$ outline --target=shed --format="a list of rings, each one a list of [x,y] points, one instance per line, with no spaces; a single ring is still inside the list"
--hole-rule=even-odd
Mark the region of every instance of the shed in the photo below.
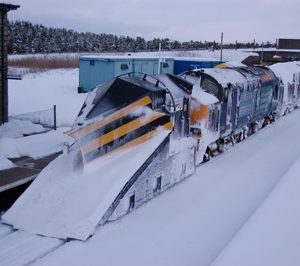
[[[80,61],[79,82],[78,92],[87,92],[93,89],[97,85],[104,82],[112,79],[120,75],[132,72],[136,73],[141,72],[147,74],[158,74],[158,69],[159,57],[133,57],[129,55],[127,56],[84,56],[80,57]],[[173,74],[174,64],[174,58],[161,58],[160,73],[168,73]]]

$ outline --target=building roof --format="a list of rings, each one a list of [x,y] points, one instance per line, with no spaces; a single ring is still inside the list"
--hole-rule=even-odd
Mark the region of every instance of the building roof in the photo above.
[[[278,48],[283,49],[300,49],[300,39],[290,39],[280,38],[278,41]]]
[[[14,5],[10,4],[0,3],[0,10],[5,10],[3,11],[7,12],[11,10],[15,10],[19,8],[21,6],[19,5]]]
[[[83,60],[123,60],[134,59],[153,60],[157,60],[160,58],[161,60],[165,59],[166,60],[174,60],[172,59],[174,58],[161,56],[162,57],[156,56],[142,55],[138,55],[134,54],[134,55],[129,54],[127,55],[92,55],[80,56],[80,59]]]

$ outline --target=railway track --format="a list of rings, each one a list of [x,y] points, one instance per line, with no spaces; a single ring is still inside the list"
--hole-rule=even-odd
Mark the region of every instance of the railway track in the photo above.
[[[19,230],[15,230],[10,226],[4,224],[0,222],[0,259],[1,265],[10,266],[22,266],[29,265],[42,258],[46,255],[53,251],[57,249],[67,242],[59,239],[46,237],[29,233],[24,231]]]

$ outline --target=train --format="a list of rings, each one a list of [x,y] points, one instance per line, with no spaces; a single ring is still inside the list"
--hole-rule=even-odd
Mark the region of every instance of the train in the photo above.
[[[197,85],[205,91],[215,96],[218,100],[218,113],[210,117],[211,123],[219,123],[218,139],[207,147],[204,160],[208,160],[213,155],[224,151],[228,145],[233,145],[256,132],[259,129],[273,122],[280,117],[290,112],[294,109],[298,107],[300,102],[299,71],[291,73],[292,79],[288,81],[281,78],[280,71],[276,75],[271,67],[253,66],[249,67],[237,67],[221,69],[217,68],[202,70],[189,71],[180,75],[184,78]]]
[[[251,66],[189,70],[179,75],[165,74],[158,75],[136,74],[129,73],[99,85],[89,93],[72,127],[66,134],[75,140],[73,146],[66,145],[63,154],[42,171],[31,186],[2,217],[5,222],[17,228],[52,237],[85,240],[93,234],[98,227],[125,215],[195,172],[197,166],[207,161],[271,123],[300,106],[300,68],[294,64],[293,72],[287,80],[284,63],[281,68],[258,66]],[[71,220],[65,211],[76,208]],[[30,223],[30,217],[34,217],[35,228]],[[86,198],[85,204],[80,204],[83,198]],[[73,200],[66,200],[66,194]],[[62,191],[59,196],[56,191]]]

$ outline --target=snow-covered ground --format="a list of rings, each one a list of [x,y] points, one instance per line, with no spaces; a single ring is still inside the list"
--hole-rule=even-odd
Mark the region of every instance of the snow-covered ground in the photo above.
[[[37,158],[41,157],[61,151],[63,146],[64,142],[68,142],[71,143],[75,141],[63,133],[68,129],[66,128],[60,128],[55,131],[53,130],[43,134],[38,134],[25,137],[17,138],[16,139],[12,138],[4,137],[0,138],[0,150],[2,155],[7,158],[18,158],[24,156],[28,156],[33,158]]]
[[[277,186],[240,231],[237,235],[220,254],[213,265],[215,266],[236,265],[254,265],[259,266],[270,265],[274,266],[287,265],[299,265],[300,261],[299,255],[300,239],[300,234],[298,229],[300,222],[299,192],[300,186],[300,181],[299,177],[300,171],[300,157],[294,163],[287,171],[282,178]]]
[[[299,116],[299,110],[285,117],[234,147],[230,150],[198,168],[196,174],[120,220],[106,225],[86,242],[71,241],[35,264],[37,265],[212,265],[232,266],[247,265],[300,265],[299,247],[300,233],[298,229],[300,208],[298,202],[300,184],[298,179],[300,170],[299,162],[300,154],[300,144],[298,140],[300,132]]]
[[[62,128],[56,131],[45,132],[46,130],[40,125],[34,124],[29,121],[22,121],[11,118],[9,123],[0,126],[0,170],[14,166],[7,158],[14,158],[23,156],[38,157],[45,156],[61,150],[64,142],[72,142],[72,139],[63,134],[67,129],[62,127],[70,127],[75,119],[86,97],[86,94],[77,94],[78,78],[78,69],[67,69],[65,70],[54,70],[38,73],[25,75],[22,80],[9,80],[9,116],[22,115],[26,112],[25,116],[33,121],[39,116],[39,120],[45,123],[54,116],[51,109],[55,104],[57,107],[57,126]],[[33,133],[37,134],[26,137],[22,137]],[[44,111],[37,115],[36,112]],[[38,134],[36,133],[46,133],[44,134]]]
[[[77,115],[86,97],[86,94],[77,94],[79,71],[78,69],[62,69],[60,70],[52,70],[45,72],[25,75],[22,80],[9,80],[9,114],[10,116],[22,114],[30,112],[35,112],[52,108],[55,104],[57,107],[57,122],[58,126],[71,126]]]
[[[14,164],[7,158],[18,158],[24,156],[28,156],[34,158],[38,158],[52,154],[61,151],[65,142],[72,143],[75,141],[63,133],[69,129],[69,128],[62,127],[57,129],[56,131],[52,130],[49,131],[39,125],[34,124],[29,121],[10,120],[10,122],[5,124],[0,127],[0,170],[2,170],[14,167]]]

